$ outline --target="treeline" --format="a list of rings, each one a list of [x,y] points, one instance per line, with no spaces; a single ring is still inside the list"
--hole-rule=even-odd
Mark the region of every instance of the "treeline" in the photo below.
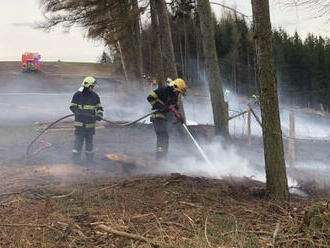
[[[220,21],[213,17],[213,21],[215,25],[215,37],[218,59],[220,65],[222,81],[225,87],[238,94],[253,94],[257,92],[257,86],[255,81],[254,60],[255,62],[254,51],[254,44],[252,34],[248,24],[245,19],[228,13]],[[202,40],[198,15],[194,12],[193,8],[188,11],[176,10],[172,9],[171,16],[172,39],[173,39],[176,64],[179,76],[184,78],[193,86],[205,84],[205,75],[204,60],[202,48]],[[147,25],[142,32],[142,39],[144,68],[144,72],[154,77],[158,74],[154,66],[155,62],[155,53],[152,44],[152,40],[153,32],[151,26]]]
[[[330,83],[330,39],[309,34],[303,41],[296,32],[293,36],[288,35],[284,30],[273,31],[274,48],[275,52],[275,59],[278,79],[281,93],[283,98],[287,99],[292,104],[316,108],[320,108],[320,104],[322,104],[324,108],[329,109],[330,107],[329,95]]]
[[[142,80],[144,74],[156,79],[160,84],[164,84],[167,77],[174,77],[178,76],[184,78],[190,86],[199,86],[206,85],[206,71],[199,15],[196,10],[196,0],[175,0],[166,6],[165,1],[157,0],[140,1],[136,0],[79,1],[71,0],[40,0],[43,11],[47,18],[41,27],[45,29],[50,29],[62,23],[66,27],[78,25],[86,28],[88,38],[102,40],[111,52],[110,61],[116,64],[128,82],[135,80]],[[276,67],[281,101],[296,105],[320,108],[320,103],[326,108],[330,107],[328,99],[330,54],[330,42],[328,38],[318,37],[310,35],[303,41],[298,34],[290,36],[283,30],[274,30],[273,35]],[[213,15],[214,32],[217,54],[221,72],[222,85],[231,92],[250,96],[259,92],[256,81],[255,60],[256,62],[255,46],[250,21],[245,19],[238,13],[230,11],[222,14],[220,21]],[[104,53],[99,60],[110,62]]]
[[[290,35],[282,29],[273,31],[273,39],[276,70],[281,102],[304,107],[320,108],[320,103],[326,109],[330,108],[330,62],[330,39],[310,34],[303,40],[297,33]],[[234,93],[250,96],[259,92],[255,76],[255,49],[252,30],[248,21],[238,15],[227,13],[218,21],[214,16],[216,45],[222,80],[225,87]],[[184,77],[192,86],[205,85],[205,72],[198,18],[193,11],[188,15],[171,13],[171,24],[175,55],[179,76]],[[154,54],[150,42],[153,34],[150,26],[145,26],[142,35],[143,59],[144,63],[143,70],[146,74],[156,77],[156,71],[154,66]]]

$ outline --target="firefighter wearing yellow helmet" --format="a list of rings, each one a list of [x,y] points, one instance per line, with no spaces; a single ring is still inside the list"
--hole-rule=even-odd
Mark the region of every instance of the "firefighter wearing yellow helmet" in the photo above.
[[[179,112],[178,99],[180,94],[184,95],[187,87],[185,82],[182,78],[178,78],[169,82],[168,85],[160,87],[150,93],[147,99],[151,105],[153,110],[157,110],[158,111],[151,115],[151,120],[153,124],[157,139],[156,158],[159,159],[165,158],[167,154],[168,150],[169,138],[167,124],[168,119],[170,114],[174,114],[175,118],[181,123],[185,122]]]
[[[73,162],[77,164],[81,164],[81,156],[82,148],[85,141],[85,150],[87,161],[89,164],[93,162],[94,155],[93,148],[93,137],[95,133],[95,122],[102,120],[103,116],[103,108],[100,101],[98,94],[94,92],[94,87],[96,84],[96,78],[89,76],[83,79],[83,81],[80,88],[73,96],[70,106],[70,110],[74,113],[75,117],[74,125],[75,127],[75,139],[73,148],[72,153]]]

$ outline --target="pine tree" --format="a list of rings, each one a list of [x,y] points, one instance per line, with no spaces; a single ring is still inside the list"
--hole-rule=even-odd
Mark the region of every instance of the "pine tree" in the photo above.
[[[278,200],[288,200],[289,194],[283,148],[283,144],[279,111],[277,91],[277,84],[275,74],[274,61],[272,43],[272,35],[269,11],[269,4],[268,0],[252,0],[252,5],[254,21],[254,28],[257,52],[257,77],[261,92],[261,108],[262,122],[266,176],[266,188],[271,198]]]

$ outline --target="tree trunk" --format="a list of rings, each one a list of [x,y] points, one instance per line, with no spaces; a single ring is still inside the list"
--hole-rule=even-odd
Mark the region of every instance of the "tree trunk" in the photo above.
[[[143,69],[143,59],[142,52],[141,33],[140,19],[140,15],[139,13],[136,17],[136,19],[134,25],[135,32],[136,48],[135,50],[136,54],[137,72],[137,76],[140,81],[142,79]],[[132,6],[135,11],[138,12],[139,12],[138,2],[137,0],[133,0],[132,2]]]
[[[266,177],[266,188],[271,198],[278,200],[288,200],[288,188],[285,163],[284,157],[282,136],[277,91],[277,84],[275,74],[272,41],[272,33],[269,12],[269,4],[268,0],[251,0],[254,20],[254,37],[256,41],[257,67],[257,80],[259,84],[261,92],[261,109],[263,133],[264,150]]]
[[[214,31],[214,27],[212,19],[211,10],[209,0],[198,0],[197,6],[197,10],[199,15],[202,38],[203,48],[205,60],[206,70],[209,88],[211,99],[216,134],[219,134],[226,138],[229,137],[228,122],[228,106],[224,99],[223,91],[220,76],[220,70],[217,57],[215,44]]]
[[[125,61],[123,57],[122,49],[121,48],[120,41],[117,42],[117,47],[120,55],[121,61],[122,66],[124,75],[126,82],[128,81],[128,76],[126,66]]]
[[[117,26],[121,27],[120,33],[118,30],[118,36],[117,38],[120,43],[121,54],[124,68],[124,71],[126,71],[125,77],[127,78],[128,82],[136,80],[139,77],[137,59],[136,39],[135,34],[134,23],[130,20],[126,20]],[[121,15],[128,13],[131,7],[131,5],[126,1],[120,1],[118,4],[118,10]]]
[[[175,63],[175,58],[172,38],[168,12],[165,1],[163,0],[154,0],[156,4],[157,9],[158,17],[160,32],[161,44],[162,48],[163,62],[165,77],[170,77],[174,79],[178,77],[177,71]]]
[[[154,65],[152,65],[156,67],[157,77],[157,82],[159,86],[164,86],[165,84],[162,53],[160,41],[160,36],[158,19],[157,8],[156,10],[155,0],[150,0],[151,18],[152,27],[152,31],[153,35],[152,34],[153,54],[156,56],[153,56],[152,60],[154,61]]]
[[[165,77],[169,77],[173,80],[178,77],[175,61],[175,57],[172,38],[168,12],[166,5],[165,0],[154,0],[156,4],[159,26],[161,42],[161,47],[163,58],[163,65]],[[182,100],[179,96],[179,112],[185,120],[185,115]]]

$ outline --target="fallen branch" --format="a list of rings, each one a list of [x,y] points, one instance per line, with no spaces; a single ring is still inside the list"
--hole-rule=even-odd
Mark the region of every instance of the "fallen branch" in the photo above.
[[[131,217],[131,220],[142,218],[151,216],[154,214],[150,213],[147,213],[149,214],[144,214],[136,215]]]
[[[15,195],[23,193],[24,192],[12,192],[8,193],[4,193],[0,194],[0,197],[3,196]]]
[[[127,232],[119,231],[115,230],[108,226],[102,225],[103,224],[99,225],[96,227],[102,230],[113,234],[119,236],[125,237],[127,238],[145,242],[155,247],[173,247],[166,244],[151,240],[144,237],[140,235],[128,233]]]
[[[271,233],[264,231],[245,231],[235,230],[233,231],[225,232],[221,234],[221,236],[225,236],[230,234],[234,234],[237,235],[237,233],[244,234],[250,234],[263,235],[270,236],[271,234]]]
[[[212,247],[211,244],[208,239],[207,232],[207,221],[208,217],[206,217],[205,222],[204,228],[204,232],[205,238],[209,247]]]
[[[281,223],[277,222],[273,235],[273,246],[275,247],[276,238],[278,234],[280,226],[280,224]]]
[[[192,203],[183,201],[179,201],[179,203],[185,205],[198,208],[202,208],[203,207]]]
[[[56,199],[64,198],[70,196],[74,194],[75,190],[74,189],[71,193],[63,195],[55,196],[50,197]]]

